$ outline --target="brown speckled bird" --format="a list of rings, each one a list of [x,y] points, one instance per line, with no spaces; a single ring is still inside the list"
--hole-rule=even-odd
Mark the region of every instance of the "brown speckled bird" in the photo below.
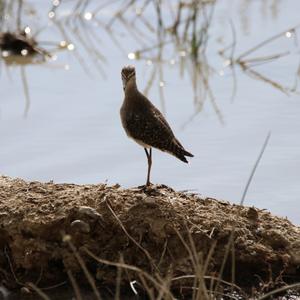
[[[125,97],[120,112],[122,124],[128,136],[144,148],[148,162],[148,168],[146,186],[150,186],[150,174],[152,162],[152,147],[156,148],[162,151],[170,153],[187,164],[188,162],[185,156],[192,157],[194,156],[184,149],[184,148],[174,135],[167,121],[158,109],[141,93],[139,91],[136,84],[135,68],[132,66],[125,66],[121,72]]]

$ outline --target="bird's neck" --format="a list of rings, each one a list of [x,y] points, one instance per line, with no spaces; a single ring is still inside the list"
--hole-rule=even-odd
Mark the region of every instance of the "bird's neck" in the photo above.
[[[124,92],[125,92],[125,96],[126,95],[137,92],[137,88],[135,76],[133,76],[133,77],[129,79],[129,80],[126,84]]]

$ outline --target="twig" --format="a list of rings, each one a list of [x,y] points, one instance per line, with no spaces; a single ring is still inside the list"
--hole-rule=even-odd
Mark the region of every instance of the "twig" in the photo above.
[[[240,203],[241,207],[244,203],[245,198],[251,182],[259,163],[265,150],[271,135],[271,132],[269,132],[265,140],[262,148],[256,160],[251,172],[248,180],[244,189],[242,197]],[[224,256],[221,267],[219,273],[219,278],[220,280],[223,274],[231,246],[234,246],[233,243],[236,226],[236,222],[233,226],[229,239],[228,243],[226,247]],[[220,281],[217,282],[214,292],[215,291],[216,292],[219,286]],[[237,217],[238,218],[240,214],[239,210]]]
[[[285,291],[289,289],[298,288],[300,287],[300,283],[297,283],[293,284],[277,289],[266,294],[261,297],[258,298],[258,300],[261,300],[269,298],[269,297],[281,292]]]
[[[142,250],[150,262],[152,266],[152,268],[153,266],[158,273],[159,273],[159,271],[157,267],[154,263],[152,258],[147,250],[140,245],[128,232],[116,214],[109,203],[107,199],[105,201],[108,208],[117,221],[124,232],[129,239],[141,250]]]
[[[62,286],[66,284],[67,282],[68,281],[65,281],[61,282],[57,284],[51,286],[40,288],[43,290],[49,290],[57,288]]]
[[[69,278],[74,291],[76,300],[81,300],[83,299],[81,295],[79,286],[78,285],[74,276],[73,275],[71,270],[67,270],[67,274]]]
[[[71,241],[69,236],[64,236],[63,239],[68,244],[77,260],[83,271],[89,283],[92,288],[94,293],[97,300],[101,300],[101,297],[99,292],[97,288],[94,280],[87,268],[83,260],[77,251],[75,247]]]
[[[30,107],[30,97],[29,90],[25,68],[24,66],[20,66],[21,75],[22,85],[23,83],[23,88],[25,96],[25,106],[23,114],[24,119],[25,118],[27,118]]]
[[[257,168],[262,157],[264,153],[268,143],[271,135],[271,130],[267,135],[267,136],[265,140],[261,150],[256,160],[249,177],[243,192],[242,197],[240,203],[240,205],[243,205],[246,196],[250,185]]]
[[[245,67],[244,69],[248,74],[253,76],[255,78],[265,82],[269,84],[283,93],[288,96],[289,96],[289,94],[287,90],[287,88],[272,80],[266,77],[260,73],[252,69]]]
[[[293,27],[279,33],[267,39],[262,42],[251,48],[239,55],[238,59],[236,60],[240,60],[244,57],[248,55],[262,47],[267,44],[277,39],[282,36],[287,32],[290,31],[295,31],[299,26],[300,28],[300,24],[297,24],[297,25]]]
[[[14,278],[16,283],[21,286],[25,286],[25,284],[18,279],[14,271],[13,266],[11,260],[7,251],[7,247],[4,248],[4,253],[6,257],[9,264],[10,269],[12,274]]]
[[[20,33],[21,29],[21,22],[22,12],[23,0],[19,0],[18,2],[17,15],[17,29]]]
[[[149,274],[138,267],[124,263],[120,263],[108,261],[109,260],[102,259],[96,256],[89,250],[85,247],[83,247],[83,252],[84,250],[87,254],[98,262],[106,265],[122,268],[136,272],[139,274],[140,274],[146,278],[151,282],[152,282],[158,291],[161,289],[163,289],[166,294],[171,295],[171,292],[167,289],[161,284],[153,277]]]
[[[237,78],[236,74],[235,65],[233,64],[232,63],[234,59],[234,55],[236,46],[236,31],[233,23],[231,19],[230,22],[230,23],[232,34],[233,40],[232,45],[230,57],[230,65],[232,70],[233,80],[233,88],[231,97],[231,101],[232,103],[236,95],[237,89]]]
[[[116,284],[115,296],[114,298],[115,300],[119,300],[121,299],[120,297],[121,281],[122,275],[122,271],[123,269],[119,267],[117,267],[117,271]],[[120,254],[120,262],[121,264],[124,263],[123,258],[122,254],[121,256]]]
[[[50,300],[50,298],[39,288],[33,283],[31,282],[30,282],[25,285],[29,287],[33,290],[43,299],[46,300]]]

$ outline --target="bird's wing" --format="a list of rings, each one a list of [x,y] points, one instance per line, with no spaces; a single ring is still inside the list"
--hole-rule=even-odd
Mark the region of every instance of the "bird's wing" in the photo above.
[[[133,112],[126,117],[126,130],[128,135],[134,139],[152,147],[158,148],[164,151],[167,150],[169,145],[175,137],[170,127],[166,122],[163,117],[159,112],[153,110],[150,112],[145,114],[138,111]]]
[[[170,126],[162,114],[144,95],[140,94],[138,96],[138,101],[133,109],[129,113],[127,112],[124,116],[123,122],[125,122],[124,127],[128,135],[137,141],[139,144],[146,145],[157,148],[163,151],[166,151],[187,163],[185,156],[193,156],[189,152],[188,153],[174,135]]]
[[[167,121],[161,112],[151,103],[152,104],[152,108],[155,116],[156,116],[156,118],[160,120],[161,124],[162,122],[163,124],[167,129],[173,133],[171,128]]]
[[[183,148],[182,144],[179,141],[174,135],[170,126],[165,118],[159,110],[150,102],[155,115],[166,128],[168,130],[172,133],[174,140],[173,138],[173,143],[177,144],[178,146]]]

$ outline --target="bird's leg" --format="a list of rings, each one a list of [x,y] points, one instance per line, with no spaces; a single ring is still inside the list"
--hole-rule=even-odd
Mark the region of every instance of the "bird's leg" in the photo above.
[[[147,177],[146,186],[149,186],[151,184],[150,181],[150,174],[152,163],[152,149],[151,147],[148,154],[147,148],[144,148],[147,158],[148,162],[148,168]]]

